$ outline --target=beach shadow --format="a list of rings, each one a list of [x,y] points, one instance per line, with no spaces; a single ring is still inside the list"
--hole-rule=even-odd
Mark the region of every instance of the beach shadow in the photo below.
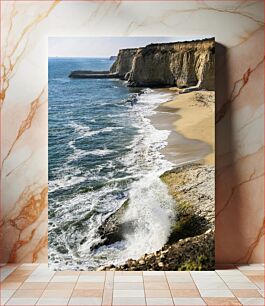
[[[176,165],[176,167],[190,162],[198,162],[203,161],[205,157],[213,152],[213,147],[207,143],[201,140],[187,138],[180,133],[176,131],[175,126],[175,122],[182,117],[178,114],[179,108],[175,108],[169,107],[163,104],[161,104],[155,109],[156,113],[149,117],[154,127],[159,130],[167,130],[171,132],[167,139],[167,145],[159,151],[166,157],[166,159]]]
[[[228,70],[228,63],[227,48],[219,43],[216,43],[216,67],[215,71],[216,89],[216,123],[215,140],[216,144],[215,148],[216,156],[216,221],[215,252],[216,264],[224,264],[233,262],[232,246],[236,246],[237,249],[242,249],[244,242],[241,235],[240,226],[240,212],[241,208],[239,202],[233,204],[232,214],[228,216],[228,215],[221,212],[226,203],[224,203],[227,198],[227,193],[231,191],[231,187],[228,183],[233,181],[233,185],[238,184],[238,178],[235,167],[231,166],[234,162],[235,143],[231,112],[230,109],[230,96],[228,84],[230,82]],[[224,170],[229,172],[229,181],[220,178]],[[229,170],[225,167],[229,165]],[[229,248],[231,253],[229,253]]]

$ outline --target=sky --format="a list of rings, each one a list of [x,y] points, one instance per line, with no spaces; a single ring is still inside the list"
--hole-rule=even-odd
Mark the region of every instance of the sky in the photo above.
[[[171,42],[187,40],[201,39],[206,37],[195,37],[49,37],[48,44],[48,51],[49,57],[107,57],[118,54],[119,49],[127,48],[142,47],[148,44],[153,43]]]

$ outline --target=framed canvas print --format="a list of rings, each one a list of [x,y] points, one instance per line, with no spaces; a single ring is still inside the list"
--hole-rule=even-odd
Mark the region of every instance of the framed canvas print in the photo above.
[[[215,130],[214,126],[215,102],[215,40],[209,36],[196,39],[169,37],[50,37],[48,69],[49,77],[49,205],[49,266],[56,270],[123,270],[127,271],[149,270],[214,270],[215,175],[214,156]]]

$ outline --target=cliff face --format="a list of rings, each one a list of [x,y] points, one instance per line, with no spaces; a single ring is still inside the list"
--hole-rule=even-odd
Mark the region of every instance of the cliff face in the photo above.
[[[180,88],[186,88],[191,87],[202,88],[210,90],[214,90],[215,59],[214,56],[214,39],[201,40],[186,42],[166,43],[146,45],[146,47],[137,49],[128,49],[120,50],[117,59],[111,68],[111,73],[117,73],[122,78],[128,80],[129,86],[147,86],[151,87],[168,86],[176,86]]]
[[[135,48],[131,49],[123,49],[119,50],[118,56],[113,64],[110,69],[110,73],[117,74],[118,74],[121,79],[125,79],[126,74],[130,71],[131,71],[133,59],[139,49]]]

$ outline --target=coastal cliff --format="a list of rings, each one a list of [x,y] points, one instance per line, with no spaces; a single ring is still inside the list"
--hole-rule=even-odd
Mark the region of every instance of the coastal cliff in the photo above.
[[[206,39],[202,40],[198,40],[182,42],[151,44],[143,48],[133,49],[121,49],[116,60],[111,67],[110,72],[119,75],[121,79],[127,80],[129,86],[138,87],[160,87],[175,86],[179,88],[189,88],[214,90],[214,76],[215,64],[214,57],[215,49],[214,45],[215,43],[214,39]]]
[[[73,71],[68,75],[72,78],[117,78],[128,81],[128,86],[133,87],[176,87],[180,89],[184,92],[203,89],[210,90],[214,90],[215,64],[214,53],[215,55],[215,42],[213,38],[208,39],[179,42],[150,44],[141,48],[120,49],[115,61],[112,65],[109,71],[102,73],[90,71]]]
[[[138,51],[139,53],[140,48],[133,48],[131,49],[123,49],[119,50],[119,52],[115,61],[113,64],[110,69],[110,73],[115,74],[117,74],[120,78],[121,79],[125,79],[129,76],[126,75],[131,71],[133,63],[133,61]]]

